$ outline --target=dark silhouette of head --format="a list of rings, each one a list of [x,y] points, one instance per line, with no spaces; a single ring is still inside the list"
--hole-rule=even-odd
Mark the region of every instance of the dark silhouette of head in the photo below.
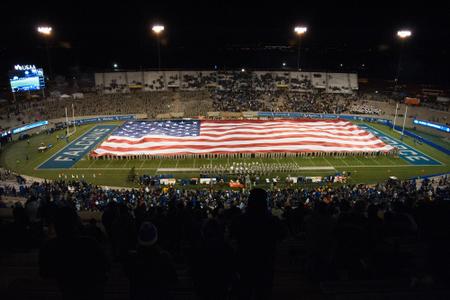
[[[212,219],[208,219],[204,224],[202,229],[202,233],[204,240],[209,241],[217,239],[221,239],[219,238],[224,236],[220,225],[216,220]]]
[[[256,215],[263,215],[267,213],[267,193],[264,189],[256,188],[251,190],[249,195],[248,202],[247,211],[249,214]]]
[[[71,237],[75,235],[77,230],[78,218],[77,214],[76,214],[75,210],[69,207],[62,207],[57,209],[55,214],[54,223],[56,234],[59,238]]]

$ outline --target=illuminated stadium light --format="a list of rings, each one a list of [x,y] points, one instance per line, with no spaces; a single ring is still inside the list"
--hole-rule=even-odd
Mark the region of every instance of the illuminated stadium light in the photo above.
[[[39,26],[37,29],[38,32],[44,35],[50,35],[52,31],[52,27],[44,26]]]
[[[164,32],[164,26],[162,25],[155,25],[152,27],[152,31],[156,33],[156,34],[160,34],[163,30]]]
[[[303,26],[297,26],[294,28],[294,32],[298,35],[302,35],[307,32],[307,27]]]
[[[114,63],[113,66],[114,68],[118,68],[118,64],[116,63]]]
[[[286,62],[283,62],[282,65],[284,68],[286,66]]]
[[[245,68],[243,68],[242,67],[241,72],[245,72]]]
[[[397,32],[397,36],[402,39],[405,39],[411,36],[412,34],[413,33],[409,30],[400,30]]]

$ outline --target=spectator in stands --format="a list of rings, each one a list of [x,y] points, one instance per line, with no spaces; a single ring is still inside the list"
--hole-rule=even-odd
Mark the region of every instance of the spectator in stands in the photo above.
[[[115,258],[122,260],[130,250],[135,248],[136,242],[136,228],[135,224],[134,219],[130,213],[126,204],[122,202],[119,206],[119,214],[113,222],[112,225],[112,239],[114,254]]]
[[[329,206],[324,202],[316,202],[315,204],[313,213],[305,218],[306,249],[307,253],[307,268],[311,278],[314,280],[323,280],[329,278],[330,274],[333,248],[333,235],[335,227],[335,221],[332,216]]]
[[[65,299],[102,299],[108,266],[106,256],[98,242],[91,238],[79,236],[79,223],[78,216],[72,208],[66,207],[58,209],[55,216],[54,225],[56,233],[56,238],[50,240],[45,243],[40,252],[39,259],[39,263],[40,273],[42,277],[56,279],[64,300]]]
[[[226,299],[234,277],[234,261],[233,250],[224,239],[224,228],[214,219],[208,219],[204,225],[202,231],[202,238],[198,245],[192,249],[190,263],[190,267],[192,274],[197,295],[201,299],[219,299]]]
[[[133,252],[129,254],[124,263],[125,274],[129,278],[130,284],[130,299],[134,300],[155,299],[153,300],[165,299],[169,299],[169,287],[177,282],[177,275],[169,254],[160,248],[157,243],[158,239],[158,230],[151,222],[143,222],[139,230],[137,252]]]
[[[239,280],[238,285],[239,299],[271,299],[274,268],[274,261],[277,242],[283,238],[284,233],[279,219],[270,215],[267,206],[267,192],[262,189],[253,189],[250,193],[248,200],[248,205],[245,214],[238,218],[233,225],[232,230],[232,234],[237,241],[237,267]]]

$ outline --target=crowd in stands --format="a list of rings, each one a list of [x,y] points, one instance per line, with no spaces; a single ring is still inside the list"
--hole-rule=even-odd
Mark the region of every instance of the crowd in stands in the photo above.
[[[353,114],[374,115],[380,115],[382,114],[382,110],[380,109],[367,104],[368,103],[357,103],[359,102],[352,104],[348,109],[349,112]]]
[[[97,86],[97,91],[85,93],[80,97],[58,97],[55,92],[45,99],[33,99],[0,106],[0,130],[40,120],[49,120],[65,117],[65,108],[68,107],[70,117],[72,104],[73,104],[76,116],[131,114],[147,114],[148,118],[192,117],[205,116],[209,112],[233,112],[256,111],[290,112],[331,113],[382,114],[391,114],[396,105],[391,96],[381,93],[355,92],[339,86],[349,82],[328,75],[329,84],[334,88],[325,88],[327,81],[323,78],[323,83],[309,73],[298,73],[296,77],[288,72],[219,72],[166,72],[165,77],[159,73],[151,74],[150,86],[144,85],[138,80],[131,80],[132,85],[144,87],[139,91],[133,91],[124,82],[119,83],[112,79],[107,87]],[[434,103],[432,97],[421,97],[423,104],[428,106]],[[389,102],[385,108],[373,102]],[[448,107],[444,101],[439,108],[448,111]],[[448,119],[443,121],[440,115],[439,122],[447,123]],[[337,87],[339,92],[333,91]]]
[[[233,294],[240,299],[269,299],[274,275],[274,263],[277,242],[288,236],[304,238],[307,257],[304,270],[311,280],[319,281],[331,279],[426,278],[433,283],[449,281],[450,218],[449,178],[441,177],[433,180],[405,181],[390,180],[378,185],[321,186],[310,188],[286,188],[269,191],[254,189],[250,191],[196,190],[169,188],[122,190],[107,190],[82,182],[34,183],[16,193],[27,198],[24,205],[17,203],[13,209],[14,223],[1,223],[2,247],[11,249],[40,247],[40,275],[46,278],[55,278],[63,294],[69,299],[84,297],[100,299],[108,273],[108,267],[111,261],[123,264],[124,275],[130,280],[130,299],[147,299],[148,295],[153,295],[153,299],[167,299],[169,289],[178,283],[173,262],[186,262],[193,280],[193,288],[200,299],[225,299]],[[82,210],[101,210],[103,230],[93,219],[87,225],[82,223],[77,213]],[[426,245],[426,254],[418,258],[417,245]],[[410,246],[408,254],[398,248],[406,243]],[[0,188],[0,196],[15,192]]]

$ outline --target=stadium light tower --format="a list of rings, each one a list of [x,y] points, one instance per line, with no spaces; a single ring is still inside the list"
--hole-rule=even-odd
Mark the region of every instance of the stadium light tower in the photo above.
[[[412,36],[412,32],[409,30],[400,30],[398,31],[397,32],[397,37],[399,38],[400,42],[400,52],[399,56],[397,69],[396,76],[394,80],[394,91],[396,91],[399,80],[399,78],[401,70],[402,57],[404,45],[404,42]]]
[[[160,36],[164,30],[165,29],[163,25],[157,24],[155,25],[153,25],[152,30],[156,35],[157,39],[157,43],[158,61],[158,69],[160,72],[161,67],[161,63],[160,46]]]
[[[305,26],[296,26],[294,29],[295,35],[296,33],[299,39],[298,44],[298,48],[297,65],[297,69],[300,70],[300,60],[301,42],[301,38],[307,31],[307,27]]]
[[[46,50],[47,57],[47,61],[49,73],[49,77],[50,79],[53,77],[51,63],[49,47],[49,38],[51,37],[52,33],[52,27],[48,26],[38,26],[37,28],[37,32],[45,38]]]

